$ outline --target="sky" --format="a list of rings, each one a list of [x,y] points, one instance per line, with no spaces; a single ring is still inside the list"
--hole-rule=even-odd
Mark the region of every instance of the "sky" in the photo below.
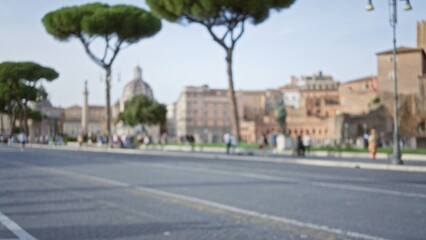
[[[289,83],[290,76],[311,75],[320,71],[333,76],[338,81],[344,82],[378,73],[375,53],[392,48],[392,29],[389,24],[388,0],[373,0],[375,11],[369,12],[364,11],[367,0],[297,0],[292,7],[279,12],[273,11],[267,21],[255,26],[249,24],[243,36],[239,41],[234,52],[234,82],[236,90],[248,90],[277,88]],[[47,33],[41,21],[45,14],[65,6],[80,5],[94,1],[80,0],[0,0],[0,62],[9,61],[32,61],[55,69],[61,75],[55,81],[43,84],[48,92],[50,101],[56,106],[67,107],[77,104],[82,105],[84,81],[88,79],[89,97],[89,105],[105,105],[105,82],[100,81],[105,74],[102,69],[89,59],[80,43],[75,38],[65,42],[57,41]],[[210,36],[205,28],[197,24],[184,25],[168,22],[163,19],[161,32],[150,38],[144,39],[120,52],[112,68],[112,103],[117,102],[126,83],[133,79],[134,68],[138,65],[142,68],[143,79],[152,87],[156,100],[162,103],[169,104],[175,102],[185,86],[198,86],[206,84],[213,88],[227,88],[225,52]],[[404,2],[398,1],[397,45],[416,47],[416,21],[426,20],[426,0],[411,0],[413,11],[403,11]],[[110,4],[130,4],[149,10],[144,0],[103,0],[99,1]]]

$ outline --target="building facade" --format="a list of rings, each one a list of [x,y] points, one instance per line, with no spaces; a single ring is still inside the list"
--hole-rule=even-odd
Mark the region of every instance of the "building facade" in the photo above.
[[[375,76],[370,76],[346,82],[341,84],[338,89],[341,108],[340,111],[341,113],[354,114],[358,115],[368,113],[373,105],[379,101],[377,97],[377,80]]]
[[[172,140],[173,142],[176,138],[177,134],[176,124],[177,126],[176,113],[176,103],[171,104],[167,105],[167,116],[166,114],[167,127],[166,125],[168,139]]]
[[[228,103],[227,90],[223,89],[211,89],[206,85],[198,87],[188,86],[182,91],[176,104],[176,119],[177,123],[176,130],[177,137],[181,137],[187,135],[194,135],[196,142],[221,142],[224,134],[231,131],[231,117]]]
[[[240,128],[241,140],[245,142],[252,143],[261,142],[264,135],[268,136],[274,133],[280,132],[280,127],[277,121],[277,111],[279,107],[283,102],[283,93],[277,89],[275,90],[270,89],[262,91],[237,91],[236,96],[238,107],[240,123]]]
[[[88,106],[88,118],[87,131],[83,128],[82,121],[82,117],[83,107],[75,105],[67,108],[64,110],[63,129],[63,133],[67,135],[72,137],[76,137],[81,134],[87,133],[88,134],[93,134],[98,135],[103,133],[104,126],[105,122],[105,106]]]
[[[426,59],[425,46],[426,48],[426,21],[421,21],[417,23],[417,45],[415,48],[409,47],[401,47],[397,49],[396,61],[397,65],[398,91],[398,104],[399,114],[398,119],[400,123],[399,128],[400,135],[403,139],[418,138],[426,138],[426,135],[424,131],[426,119],[426,97],[425,93]],[[394,114],[393,108],[394,104],[393,75],[393,51],[385,51],[377,54],[378,70],[378,95],[381,102],[386,108],[391,110],[392,118]]]
[[[198,87],[190,86],[185,88],[181,93],[179,99],[176,104],[176,112],[177,136],[181,137],[189,134],[194,136],[197,142],[222,142],[224,134],[231,132],[231,114],[228,101],[228,90],[224,89],[212,89],[206,85]],[[282,103],[283,96],[280,90],[267,90],[263,91],[235,91],[238,108],[238,115],[240,122],[241,141],[250,143],[259,142],[263,134],[269,134],[275,131],[279,131],[279,126],[276,121],[276,111],[279,104]]]
[[[322,70],[311,76],[291,77],[289,85],[280,88],[284,93],[284,101],[286,102],[287,118],[287,131],[294,139],[298,136],[309,135],[315,144],[323,144],[331,142],[335,139],[336,121],[336,115],[340,114],[341,105],[340,107],[339,91],[338,91],[340,83],[334,79],[331,75],[324,75]],[[285,97],[289,90],[295,98],[293,99],[300,102],[294,102],[290,101],[290,105]],[[297,91],[297,94],[292,93]]]
[[[294,85],[290,85],[282,87],[281,88],[280,86],[279,91],[280,89],[283,95],[283,98],[285,106],[294,107],[292,108],[299,109],[300,107],[301,97],[301,93],[299,87]]]

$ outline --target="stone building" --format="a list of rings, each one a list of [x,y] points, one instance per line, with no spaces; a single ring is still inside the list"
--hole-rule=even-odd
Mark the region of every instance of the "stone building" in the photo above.
[[[62,133],[63,115],[64,109],[59,107],[53,107],[49,100],[46,99],[40,102],[31,104],[30,107],[35,110],[40,111],[42,115],[42,119],[39,121],[35,121],[29,118],[29,136],[33,137],[38,136],[53,136]]]
[[[228,101],[227,90],[223,89],[211,89],[206,85],[204,85],[199,87],[189,86],[182,91],[176,104],[176,118],[177,124],[176,128],[177,138],[189,134],[193,135],[198,142],[221,142],[224,134],[231,131],[231,118]]]
[[[369,77],[352,81],[341,85],[339,89],[340,101],[342,106],[341,111],[341,115],[338,121],[337,139],[354,139],[354,137],[375,128],[381,137],[389,143],[392,139],[394,111],[394,94],[393,51],[390,50],[377,53],[377,77]],[[425,84],[426,62],[425,52],[426,40],[426,21],[417,22],[417,47],[413,48],[409,47],[401,47],[397,48],[396,60],[397,65],[398,91],[399,131],[400,135],[403,140],[414,140],[410,146],[419,148],[422,144],[416,144],[415,138],[421,140],[422,137],[426,148],[426,107]]]
[[[426,115],[426,102],[425,87],[426,83],[425,79],[426,71],[426,55],[425,50],[426,44],[426,21],[421,21],[417,23],[417,45],[415,48],[409,47],[398,47],[396,59],[397,67],[399,110],[400,134],[403,139],[418,138],[426,138],[426,133],[421,129],[425,129]],[[378,71],[378,96],[382,104],[389,109],[393,117],[394,113],[393,109],[394,103],[393,98],[394,94],[393,85],[393,53],[391,50],[377,53]]]
[[[367,113],[357,114],[346,114],[348,113],[339,114],[336,118],[335,139],[343,143],[344,142],[353,144],[358,139],[365,133],[369,133],[369,129],[375,129],[384,145],[389,145],[391,141],[392,137],[393,127],[393,122],[391,113],[388,108],[383,105],[379,104],[374,104]]]
[[[40,112],[42,116],[41,120],[28,119],[29,135],[32,138],[36,136],[54,136],[62,133],[62,126],[63,108],[53,106],[48,98],[47,98],[37,102],[30,102],[28,106],[30,109]],[[46,91],[43,85],[40,85],[39,90],[43,92],[47,92]]]
[[[323,143],[330,142],[335,139],[335,126],[336,114],[338,114],[340,110],[339,90],[338,90],[340,83],[333,78],[332,76],[323,74],[321,70],[318,73],[311,76],[291,77],[290,81],[290,85],[280,88],[284,92],[284,96],[286,96],[285,92],[289,89],[299,92],[300,98],[299,108],[296,108],[294,103],[290,105],[286,103],[287,117],[287,132],[294,138],[300,135],[310,135],[312,139],[315,143]]]
[[[354,114],[358,115],[368,113],[373,104],[379,100],[377,97],[377,80],[375,76],[366,77],[349,81],[341,84],[338,89],[341,108],[340,111],[341,113]]]
[[[283,95],[281,91],[268,89],[263,91],[237,91],[236,96],[238,107],[240,123],[240,132],[242,141],[252,143],[261,141],[264,134],[269,135],[274,132],[280,132],[280,127],[276,120],[278,107],[282,103]]]
[[[299,109],[300,107],[301,97],[301,93],[299,87],[296,85],[288,85],[286,86],[280,87],[279,89],[282,93],[285,106],[290,106],[296,109]]]
[[[176,122],[177,124],[176,117],[176,103],[171,104],[167,105],[167,113],[166,117],[167,123],[166,127],[167,133],[168,138],[173,141],[174,140],[175,140],[177,135]]]
[[[306,109],[295,109],[289,106],[287,109],[288,118],[287,116],[287,131],[294,140],[298,136],[309,135],[314,143],[315,144],[327,144],[331,142],[336,139],[335,131],[336,125],[336,119],[334,115],[323,118],[311,115],[308,115]]]
[[[339,82],[335,81],[331,75],[324,75],[322,71],[319,71],[319,72],[310,76],[305,76],[303,75],[299,77],[293,76],[291,76],[290,81],[290,86],[295,86],[299,88],[300,89],[311,89],[315,90],[330,89],[335,89],[339,86]]]
[[[398,88],[398,94],[411,94],[420,95],[420,90],[421,82],[419,78],[421,76],[425,73],[426,66],[426,62],[424,49],[420,48],[399,47],[397,50],[397,66]],[[378,75],[378,89],[379,93],[394,93],[393,86],[393,50],[377,53]]]
[[[88,114],[87,125],[87,129],[84,129],[82,123],[83,107],[76,105],[64,109],[64,112],[63,129],[62,128],[63,133],[67,135],[72,137],[76,137],[81,134],[87,133],[88,134],[93,134],[98,135],[103,133],[105,122],[105,106],[94,106],[89,105],[87,108]]]
[[[99,106],[89,105],[89,93],[86,80],[83,95],[83,102],[82,106],[75,105],[64,109],[63,118],[63,124],[62,129],[63,133],[67,135],[72,137],[76,137],[81,134],[94,134],[98,135],[104,133],[105,133],[105,123],[106,119],[105,114],[105,106]]]

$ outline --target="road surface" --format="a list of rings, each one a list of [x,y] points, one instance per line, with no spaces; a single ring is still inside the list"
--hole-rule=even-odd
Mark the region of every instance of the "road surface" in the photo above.
[[[22,151],[18,148],[0,147],[0,239],[63,239],[183,239],[345,239],[426,239],[426,173],[416,173],[309,166],[263,161],[246,161],[227,159],[219,159],[178,155],[170,156],[137,155],[32,149]]]

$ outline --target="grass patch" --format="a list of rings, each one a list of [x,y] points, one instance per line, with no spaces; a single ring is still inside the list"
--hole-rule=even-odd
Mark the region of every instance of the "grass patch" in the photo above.
[[[196,142],[195,147],[207,147],[222,148],[226,148],[226,145],[223,143],[197,143]],[[258,144],[246,143],[241,143],[236,146],[240,148],[253,149],[258,149],[259,147],[259,145]],[[179,143],[172,143],[163,145],[164,146],[190,146],[189,144]],[[157,146],[161,146],[161,144],[153,144],[151,145]]]
[[[364,153],[368,153],[367,149],[354,148],[348,147],[340,147],[336,146],[334,147],[317,147],[311,148],[311,151],[320,151],[339,152],[343,152]],[[226,145],[223,143],[196,143],[194,147],[203,147],[222,148],[226,148]],[[426,149],[402,149],[402,154],[417,154],[426,155]],[[241,143],[236,147],[247,149],[259,149],[259,145],[252,143]],[[379,148],[377,152],[382,153],[391,154],[393,151],[393,149],[389,147]],[[182,143],[169,143],[162,146],[190,146],[190,145]],[[150,144],[156,146],[161,146],[161,144]]]
[[[345,147],[321,147],[317,148],[313,148],[310,150],[315,151],[323,151],[340,152],[344,152],[363,153],[368,153],[368,149],[364,149]],[[402,149],[402,154],[417,154],[426,155],[426,149]],[[379,153],[383,153],[390,154],[393,152],[393,148],[387,147],[383,148],[378,148],[377,152]]]

